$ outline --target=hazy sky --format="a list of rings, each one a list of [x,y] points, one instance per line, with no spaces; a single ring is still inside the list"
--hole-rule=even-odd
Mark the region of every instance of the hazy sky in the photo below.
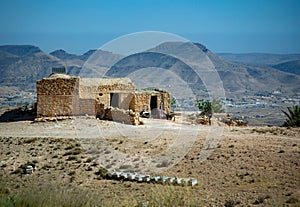
[[[119,36],[135,32],[148,31],[162,31],[176,34],[195,42],[202,43],[214,52],[233,52],[237,53],[252,52],[287,53],[300,53],[300,0],[118,0],[72,0],[68,1],[56,0],[0,0],[0,44],[30,44],[38,46],[47,53],[62,48],[68,52],[80,54],[85,52],[89,49],[94,49]]]

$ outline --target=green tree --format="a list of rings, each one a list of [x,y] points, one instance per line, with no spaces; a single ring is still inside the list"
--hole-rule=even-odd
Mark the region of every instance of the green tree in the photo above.
[[[210,101],[208,101],[201,99],[202,100],[197,100],[196,103],[196,105],[200,111],[201,111],[205,114],[211,114],[212,112],[212,105]]]
[[[222,104],[222,100],[220,99],[213,99],[211,103],[212,107],[212,112],[215,113],[224,113],[225,111]]]
[[[174,106],[176,105],[176,101],[175,97],[172,97],[170,100],[171,109],[174,113]]]
[[[283,111],[282,109],[282,111],[287,117],[286,121],[284,122],[283,126],[288,127],[286,126],[295,127],[300,127],[300,106],[298,105],[296,105],[291,108],[292,107],[287,107],[288,111]]]
[[[214,99],[211,101],[209,101],[201,99],[196,101],[196,105],[200,111],[201,110],[204,114],[220,113],[224,112],[224,110],[222,104],[222,100],[220,99]]]

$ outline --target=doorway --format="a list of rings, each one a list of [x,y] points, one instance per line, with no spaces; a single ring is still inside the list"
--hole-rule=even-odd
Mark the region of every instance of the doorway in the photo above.
[[[153,109],[159,108],[158,107],[157,100],[157,96],[151,96],[150,105],[151,112]]]
[[[115,93],[110,93],[110,106],[116,108],[120,107],[119,106],[119,97],[120,99],[119,94]]]

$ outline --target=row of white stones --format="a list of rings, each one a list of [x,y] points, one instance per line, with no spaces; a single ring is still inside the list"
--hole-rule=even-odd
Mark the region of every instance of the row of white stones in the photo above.
[[[198,184],[197,179],[193,178],[181,178],[177,177],[159,176],[154,176],[139,174],[134,173],[120,172],[114,171],[112,172],[107,174],[107,178],[109,179],[122,180],[134,181],[139,182],[150,182],[166,184],[185,185],[194,186]]]

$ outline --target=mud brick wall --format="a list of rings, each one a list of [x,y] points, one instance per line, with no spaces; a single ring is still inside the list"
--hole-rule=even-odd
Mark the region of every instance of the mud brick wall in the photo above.
[[[76,99],[78,99],[78,77],[71,77],[69,78],[47,78],[37,81],[37,117],[54,116],[70,116],[74,114],[74,108],[76,104]]]
[[[97,86],[87,86],[80,84],[79,87],[79,94],[81,99],[95,99],[97,95]]]
[[[75,115],[96,115],[96,100],[94,99],[79,99],[79,108],[78,112],[77,110]]]

